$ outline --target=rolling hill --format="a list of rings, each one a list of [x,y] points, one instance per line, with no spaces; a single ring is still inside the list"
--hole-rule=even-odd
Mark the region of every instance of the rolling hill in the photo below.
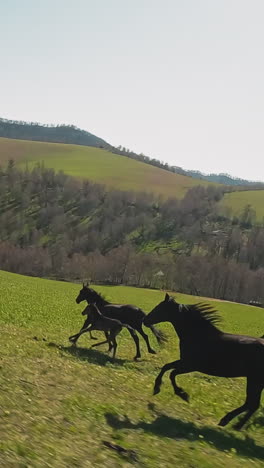
[[[245,186],[253,186],[264,189],[264,183],[250,181],[231,176],[225,173],[217,174],[206,174],[202,173],[198,170],[186,170],[180,167],[163,162],[158,159],[147,156],[142,153],[138,154],[122,146],[114,147],[104,140],[96,136],[85,130],[79,128],[74,125],[69,125],[63,124],[57,125],[41,124],[37,122],[29,122],[5,119],[0,117],[0,137],[13,139],[57,143],[63,143],[76,145],[91,146],[106,149],[115,154],[121,155],[134,160],[140,161],[171,172],[209,182],[226,185]]]
[[[118,155],[104,149],[92,147],[67,144],[40,142],[0,138],[0,164],[6,163],[9,159],[13,159],[19,167],[32,167],[38,163],[42,163],[48,168],[52,168],[57,171],[62,170],[67,174],[80,178],[86,178],[113,188],[123,190],[144,191],[149,192],[166,197],[182,197],[188,189],[198,185],[208,186],[210,183],[189,177],[176,174],[170,172],[133,159]]]
[[[82,130],[73,125],[43,125],[33,122],[29,122],[17,121],[0,118],[0,137],[16,139],[62,143],[68,143],[98,147],[110,148],[111,146],[104,140],[84,130]]]
[[[168,377],[164,378],[162,390],[158,396],[152,397],[153,382],[161,366],[179,357],[178,341],[170,324],[157,325],[170,337],[164,347],[160,349],[147,328],[152,344],[158,355],[147,355],[145,345],[140,338],[143,360],[133,363],[134,345],[126,329],[118,337],[117,359],[113,360],[107,354],[104,346],[97,350],[90,348],[91,343],[87,335],[82,336],[76,349],[69,345],[68,336],[78,330],[84,321],[81,313],[84,304],[76,305],[75,299],[80,289],[80,285],[26,277],[0,271],[0,318],[1,330],[0,353],[1,358],[0,375],[1,400],[0,415],[0,466],[62,467],[66,466],[99,467],[142,466],[149,468],[180,466],[184,468],[263,467],[264,454],[263,441],[264,433],[262,408],[253,416],[249,425],[240,433],[233,431],[231,425],[221,429],[216,424],[224,414],[240,404],[245,397],[245,379],[224,379],[197,373],[180,376],[179,383],[191,395],[190,405],[175,397]],[[221,328],[229,332],[249,334],[256,336],[263,334],[263,309],[226,302],[207,300],[219,309],[223,318]],[[133,303],[149,312],[164,296],[164,292],[127,287],[94,287],[101,292],[112,302]],[[120,445],[129,451],[121,454],[104,446],[104,441]],[[198,302],[200,298],[178,294],[177,299],[184,303]],[[99,339],[101,332],[94,332]]]
[[[223,199],[220,203],[220,211],[225,214],[229,217],[240,216],[247,205],[250,205],[252,209],[256,212],[256,222],[262,222],[264,217],[264,190],[251,190],[249,191],[238,191],[226,194],[225,194]]]
[[[67,174],[80,178],[86,178],[109,187],[124,190],[146,191],[166,197],[183,197],[187,190],[198,185],[209,186],[210,182],[170,172],[160,168],[123,156],[115,154],[105,149],[88,146],[20,140],[0,138],[0,164],[5,164],[9,159],[13,159],[19,167],[32,167],[39,163],[43,164],[48,168],[52,168],[57,171],[62,170]],[[256,221],[261,222],[264,216],[264,190],[245,190],[225,194],[224,198],[220,203],[220,211],[230,217],[239,216],[247,205],[251,205],[256,212]]]

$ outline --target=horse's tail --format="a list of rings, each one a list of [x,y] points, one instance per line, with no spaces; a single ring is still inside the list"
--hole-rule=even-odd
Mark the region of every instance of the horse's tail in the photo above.
[[[159,344],[162,344],[168,341],[168,339],[167,335],[163,332],[159,330],[152,325],[151,324],[149,328],[150,328],[152,332],[155,336]]]

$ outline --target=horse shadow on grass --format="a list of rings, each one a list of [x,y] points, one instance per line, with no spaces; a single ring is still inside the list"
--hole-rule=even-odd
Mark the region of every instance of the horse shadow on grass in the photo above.
[[[233,434],[221,429],[215,429],[207,426],[201,427],[197,427],[191,422],[186,422],[179,419],[173,418],[162,413],[156,412],[156,419],[151,422],[140,421],[137,423],[132,422],[126,415],[122,419],[111,413],[106,413],[105,417],[108,425],[114,429],[135,430],[143,430],[156,436],[169,438],[177,440],[184,439],[191,442],[202,441],[215,448],[221,451],[230,451],[235,449],[236,453],[240,456],[264,460],[264,447],[255,444],[254,440],[246,434],[244,440],[238,438]]]
[[[113,358],[110,356],[92,348],[85,348],[73,346],[63,346],[52,342],[47,344],[47,346],[56,348],[75,357],[80,360],[87,361],[91,364],[95,364],[97,365],[104,366],[108,364],[112,364],[122,366],[129,361],[117,358]]]
[[[264,426],[264,412],[262,407],[262,414],[257,416],[254,420],[254,424],[257,425]]]

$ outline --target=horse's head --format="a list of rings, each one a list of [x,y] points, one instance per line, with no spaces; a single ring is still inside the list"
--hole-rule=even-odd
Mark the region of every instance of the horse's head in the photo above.
[[[76,303],[78,304],[83,301],[86,300],[89,302],[92,302],[92,296],[93,290],[89,288],[89,286],[88,281],[85,285],[83,282],[83,286],[79,293],[79,294],[76,299]]]
[[[172,308],[175,309],[175,305],[177,304],[172,297],[171,297],[166,293],[164,300],[161,302],[155,307],[153,309],[144,319],[143,323],[147,326],[150,326],[154,324],[162,322],[171,321],[171,312]]]
[[[90,305],[87,305],[83,311],[82,310],[82,315],[85,316],[86,315],[87,317],[90,311]]]
[[[88,316],[89,314],[89,318],[92,320],[101,315],[96,305],[94,304],[88,304],[84,310],[83,309],[82,315],[85,316],[85,315]]]

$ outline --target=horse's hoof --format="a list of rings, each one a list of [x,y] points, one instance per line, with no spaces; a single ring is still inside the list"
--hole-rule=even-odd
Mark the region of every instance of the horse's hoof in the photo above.
[[[151,349],[149,351],[150,354],[157,354],[155,350]]]
[[[179,395],[182,399],[188,403],[189,403],[189,401],[190,399],[188,394],[184,391],[179,394]]]
[[[219,421],[218,426],[219,426],[223,427],[227,425],[227,422],[225,421],[225,417],[223,418]]]
[[[138,360],[139,358],[140,360],[141,356],[135,356],[134,359],[135,362],[139,361]]]
[[[153,394],[153,395],[157,395],[156,394],[160,393],[160,388],[158,387],[154,387]]]
[[[243,423],[242,425],[239,421],[238,423],[236,423],[233,427],[234,430],[239,431],[243,428]]]

